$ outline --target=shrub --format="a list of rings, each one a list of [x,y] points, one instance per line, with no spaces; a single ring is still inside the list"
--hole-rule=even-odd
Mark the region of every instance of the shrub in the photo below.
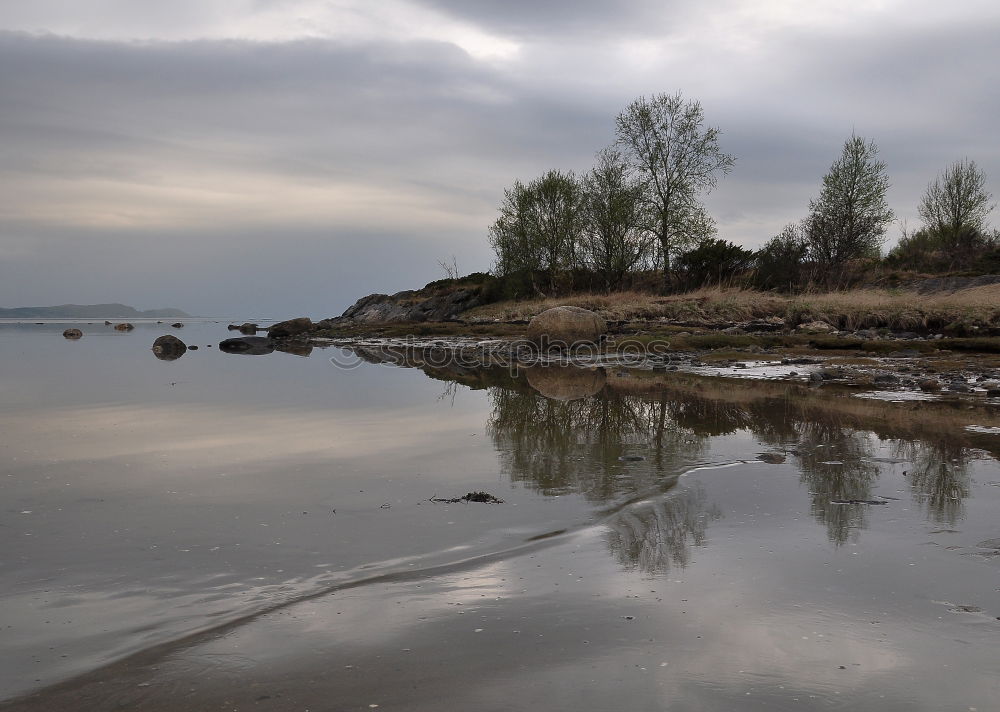
[[[752,267],[754,259],[754,253],[726,240],[710,238],[702,241],[693,249],[680,255],[676,263],[685,287],[689,289],[729,282]]]

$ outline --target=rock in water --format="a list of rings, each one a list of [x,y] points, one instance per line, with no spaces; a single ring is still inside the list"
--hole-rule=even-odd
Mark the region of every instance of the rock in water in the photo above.
[[[120,331],[130,331],[134,329],[134,325],[126,322],[124,323],[115,324],[114,329]]]
[[[607,325],[604,319],[594,312],[574,306],[560,306],[545,311],[532,318],[528,325],[526,334],[528,339],[544,349],[549,347],[570,348],[577,344],[596,344],[607,334]]]
[[[179,358],[186,352],[187,348],[186,344],[175,336],[169,335],[165,335],[157,338],[153,343],[152,350],[158,359],[171,361]]]
[[[219,349],[224,352],[231,354],[254,355],[264,355],[273,353],[275,347],[269,339],[264,337],[249,336],[227,339],[219,343]]]
[[[82,331],[76,328],[71,328],[63,331],[63,336],[67,339],[76,340],[82,338],[83,334]]]
[[[279,338],[292,336],[307,332],[313,328],[313,324],[310,318],[305,317],[301,317],[273,324],[268,330],[268,336],[271,338]]]
[[[256,335],[259,328],[256,323],[243,323],[236,328],[243,334],[250,335]]]
[[[180,322],[177,322],[170,325],[174,328],[180,328],[184,327],[184,324]]]

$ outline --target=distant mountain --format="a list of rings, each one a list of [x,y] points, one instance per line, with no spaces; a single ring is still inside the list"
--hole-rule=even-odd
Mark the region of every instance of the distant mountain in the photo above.
[[[0,318],[108,318],[112,317],[121,318],[190,318],[190,315],[180,310],[170,308],[141,311],[137,310],[133,307],[117,303],[110,304],[80,305],[70,304],[39,307],[0,308]]]

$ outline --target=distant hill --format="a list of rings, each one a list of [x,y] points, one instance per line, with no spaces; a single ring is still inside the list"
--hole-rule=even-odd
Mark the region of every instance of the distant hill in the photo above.
[[[190,318],[190,315],[181,310],[168,308],[142,311],[137,310],[133,307],[117,303],[110,304],[82,305],[69,304],[54,306],[9,308],[0,308],[0,318],[108,318],[112,317],[121,318]]]

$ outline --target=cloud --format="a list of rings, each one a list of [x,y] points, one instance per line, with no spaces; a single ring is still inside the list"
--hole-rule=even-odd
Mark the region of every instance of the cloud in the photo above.
[[[13,278],[0,280],[0,304],[126,300],[105,264],[93,265],[94,283],[55,269],[60,251],[86,260],[85,245],[137,246],[114,253],[127,270],[146,275],[149,290],[158,283],[138,247],[164,240],[200,246],[204,265],[189,273],[190,290],[221,302],[177,305],[200,313],[233,308],[211,281],[211,258],[220,270],[245,235],[252,235],[257,252],[238,254],[246,269],[269,269],[262,255],[299,254],[306,261],[323,233],[322,255],[351,275],[327,281],[328,303],[344,306],[365,290],[360,264],[390,292],[440,277],[437,260],[454,252],[463,270],[488,269],[490,256],[485,236],[504,186],[552,168],[587,170],[596,151],[614,140],[614,116],[637,95],[679,90],[703,103],[708,123],[721,128],[723,149],[737,156],[737,165],[707,200],[724,237],[754,247],[799,217],[852,130],[878,142],[894,183],[889,199],[899,215],[915,221],[915,204],[929,179],[963,155],[977,160],[995,186],[1000,173],[1000,150],[991,124],[1000,107],[990,74],[1000,10],[979,2],[960,10],[922,3],[907,13],[897,1],[853,6],[774,2],[703,7],[637,1],[620,7],[594,1],[544,4],[393,0],[387,3],[230,0],[179,3],[167,18],[143,3],[108,0],[87,6],[42,0],[1,9],[0,36],[0,152],[0,258]],[[304,309],[299,289],[286,289],[276,310]],[[51,249],[49,263],[30,262],[35,245]],[[19,278],[29,261],[46,279]],[[357,263],[352,271],[341,264],[338,249]],[[350,249],[369,240],[380,252]]]

